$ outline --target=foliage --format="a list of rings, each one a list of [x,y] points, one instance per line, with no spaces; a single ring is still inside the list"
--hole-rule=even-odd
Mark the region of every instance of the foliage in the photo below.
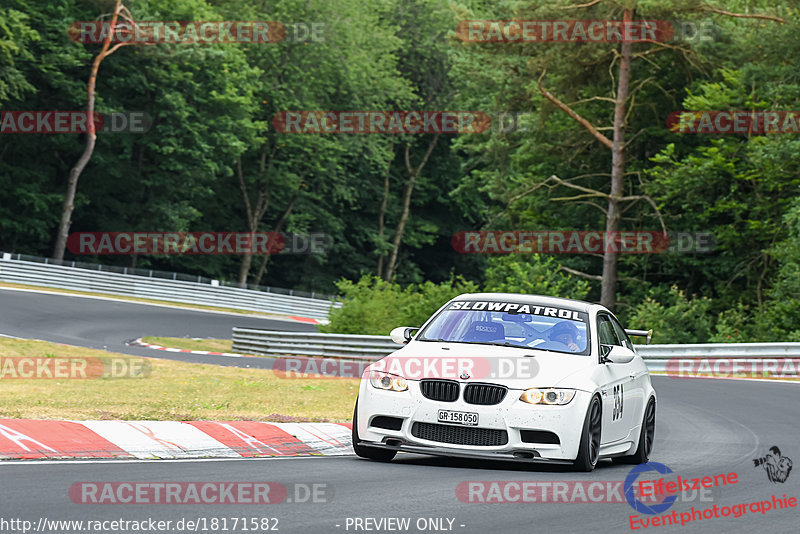
[[[397,283],[385,281],[373,275],[364,275],[356,282],[344,279],[338,282],[337,286],[343,298],[344,305],[338,310],[334,309],[330,316],[330,324],[320,328],[321,331],[340,333],[386,335],[396,326],[408,326],[419,327],[440,307],[446,302],[459,294],[475,292],[479,289],[474,283],[466,281],[460,277],[452,277],[448,280],[438,284],[428,281],[421,284],[413,284],[403,287]]]
[[[505,255],[492,258],[486,271],[485,291],[494,292],[522,293],[532,295],[542,295],[583,300],[589,292],[590,286],[587,281],[561,271],[559,263],[552,257],[537,255],[529,257],[514,255]]]
[[[800,34],[794,1],[730,0],[714,12],[701,2],[638,0],[591,2],[485,2],[481,0],[138,0],[125,2],[138,20],[271,20],[285,22],[290,37],[279,43],[162,44],[124,47],[102,63],[97,83],[97,111],[145,111],[154,121],[147,133],[99,134],[95,152],[80,181],[71,231],[248,231],[251,226],[240,183],[239,165],[252,208],[262,196],[268,204],[255,229],[329,234],[334,245],[328,253],[246,258],[234,256],[103,256],[75,259],[188,272],[230,281],[245,276],[249,282],[329,293],[339,288],[347,302],[330,327],[384,334],[396,324],[417,325],[453,294],[478,288],[598,300],[600,255],[482,257],[456,253],[449,238],[461,230],[597,230],[605,227],[605,196],[581,196],[572,188],[547,182],[552,174],[595,191],[608,192],[610,152],[541,94],[538,83],[601,129],[612,123],[617,43],[464,43],[455,36],[459,20],[617,19],[623,8],[635,7],[637,18],[679,20],[697,25],[701,34],[666,44],[634,43],[625,153],[627,202],[621,225],[626,230],[659,230],[713,233],[713,251],[619,256],[618,311],[627,325],[656,328],[656,341],[701,341],[800,340],[800,168],[798,135],[682,135],[668,130],[665,117],[680,110],[800,110]],[[0,8],[0,107],[4,110],[83,110],[89,67],[99,45],[71,42],[65,27],[72,21],[101,19],[112,2],[92,0],[5,0]],[[79,135],[0,135],[0,251],[42,255],[51,252],[69,170],[84,148]],[[478,110],[494,120],[488,132],[440,137],[410,196],[407,223],[399,233],[409,181],[404,147],[412,164],[422,160],[431,135],[305,135],[277,133],[271,122],[277,112],[291,110],[396,110]],[[400,234],[394,285],[369,278],[394,250],[395,235]],[[322,23],[321,40],[293,40],[295,24]],[[498,118],[503,113],[521,114],[514,129],[499,129]],[[785,22],[725,15],[722,11],[783,16]]]
[[[660,299],[655,296],[648,297],[629,314],[626,323],[627,327],[637,329],[654,329],[652,343],[705,343],[709,341],[711,327],[713,322],[709,312],[711,301],[704,297],[687,299],[682,291],[673,285]]]

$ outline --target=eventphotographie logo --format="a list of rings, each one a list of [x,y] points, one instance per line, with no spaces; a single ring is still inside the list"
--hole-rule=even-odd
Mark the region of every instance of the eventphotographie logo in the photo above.
[[[768,479],[774,483],[783,483],[787,480],[793,465],[791,459],[781,455],[780,449],[776,446],[772,446],[765,456],[753,460],[755,467],[763,467],[767,474]]]

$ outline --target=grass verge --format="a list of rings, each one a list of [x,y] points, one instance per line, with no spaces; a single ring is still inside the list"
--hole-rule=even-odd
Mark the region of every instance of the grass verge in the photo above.
[[[351,418],[359,383],[359,379],[279,378],[270,370],[233,368],[138,357],[39,341],[0,338],[0,417],[41,419],[212,420],[311,421],[348,422]],[[15,357],[38,358],[96,358],[129,364],[145,360],[150,367],[149,376],[136,378],[38,379],[9,378],[12,365],[19,361],[5,359]]]

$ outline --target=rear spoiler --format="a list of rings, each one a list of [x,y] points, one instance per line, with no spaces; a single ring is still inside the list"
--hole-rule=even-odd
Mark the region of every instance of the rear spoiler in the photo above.
[[[647,330],[639,330],[625,329],[625,333],[630,336],[639,337],[646,337],[646,344],[650,344],[653,333],[653,329]]]

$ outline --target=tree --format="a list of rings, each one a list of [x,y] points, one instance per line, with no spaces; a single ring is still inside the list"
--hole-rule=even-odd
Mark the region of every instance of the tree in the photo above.
[[[510,155],[519,150],[518,162],[529,166],[493,172],[492,183],[483,189],[503,203],[506,211],[532,193],[568,188],[576,193],[547,199],[585,205],[602,211],[606,230],[612,235],[620,229],[623,215],[642,200],[665,232],[665,227],[657,208],[641,180],[641,158],[631,157],[649,149],[665,131],[642,117],[643,113],[658,116],[654,111],[671,87],[665,84],[684,74],[688,77],[703,68],[696,52],[689,47],[650,40],[635,43],[623,41],[608,48],[596,43],[571,45],[567,43],[500,43],[477,51],[474,43],[466,43],[462,55],[476,55],[475,61],[466,58],[459,63],[473,70],[478,59],[488,59],[511,78],[501,102],[507,105],[530,99],[529,105],[538,122],[532,135],[522,136],[519,146],[507,141],[503,132],[487,143],[474,144],[484,149],[499,140]],[[684,16],[687,12],[679,3],[640,1],[634,3],[599,0],[577,5],[522,6],[509,12],[480,13],[488,18],[533,20],[550,19],[559,20],[579,9],[585,13],[584,19],[617,19],[624,25],[633,20],[663,19],[681,10]],[[602,255],[602,272],[600,276],[573,269],[569,271],[601,282],[600,302],[611,309],[616,305],[619,255],[614,248],[607,248]],[[776,17],[740,14],[702,6],[690,9],[687,13],[707,11],[738,18],[757,17],[772,20],[782,20]],[[592,141],[611,151],[610,173],[598,172],[607,159],[587,143],[586,133]],[[552,115],[553,108],[567,120],[577,125],[584,133],[572,133],[570,126]],[[518,209],[532,221],[545,220],[545,216],[529,217],[529,205]],[[663,80],[666,54],[672,63],[668,79]],[[464,19],[477,18],[472,16],[476,3],[465,7]],[[645,215],[641,211],[628,218],[641,223]],[[474,187],[478,180],[470,180],[461,190]],[[590,219],[581,213],[577,219],[583,223]],[[632,137],[626,137],[626,130],[638,130]],[[609,97],[605,93],[604,86],[611,88]],[[602,126],[610,117],[611,127]],[[641,64],[632,72],[637,58]],[[542,141],[541,147],[533,145],[534,141]],[[472,170],[477,177],[485,172]],[[530,87],[536,87],[536,94],[531,94]],[[551,169],[545,175],[541,176],[543,169]],[[613,111],[604,107],[613,103]],[[610,138],[603,134],[611,129]],[[598,198],[606,205],[595,203]]]
[[[303,230],[310,222],[325,218],[325,200],[348,201],[363,184],[364,177],[347,172],[357,165],[375,168],[386,158],[388,142],[343,135],[282,133],[271,127],[273,118],[285,111],[311,111],[385,109],[388,102],[404,101],[409,91],[406,82],[398,75],[394,53],[400,44],[380,16],[382,6],[377,2],[366,10],[363,2],[345,1],[333,5],[324,1],[307,2],[299,1],[284,2],[274,7],[249,6],[248,16],[258,20],[268,17],[273,20],[324,20],[324,31],[320,32],[321,39],[308,42],[294,42],[295,29],[289,27],[285,41],[269,46],[250,46],[245,49],[250,64],[258,67],[261,73],[254,89],[259,99],[255,113],[257,129],[253,143],[243,149],[237,161],[237,185],[248,231],[258,231],[267,224],[269,230]],[[240,284],[246,283],[252,268],[252,256],[244,256],[240,266],[238,280]],[[254,279],[257,283],[264,276],[270,256],[262,258]],[[317,205],[316,213],[297,214],[297,210],[305,201]],[[223,7],[241,16],[242,6],[236,2]],[[352,32],[351,27],[367,28],[366,32]],[[354,155],[358,164],[346,161]],[[374,55],[364,54],[369,49]]]
[[[131,42],[120,42],[111,46],[116,30],[119,17],[131,25],[135,25],[133,17],[120,0],[116,0],[109,24],[109,30],[103,42],[100,52],[96,55],[91,68],[87,91],[86,138],[84,151],[69,173],[67,188],[53,252],[53,258],[59,260],[63,259],[70,227],[76,192],[79,178],[91,158],[96,142],[95,105],[95,91],[98,72],[100,63],[107,57],[123,46],[135,44]]]
[[[15,9],[7,8],[0,8],[0,64],[4,65],[0,71],[0,106],[13,99],[18,100],[28,93],[36,90],[27,79],[19,63],[24,62],[30,62],[34,59],[29,48],[32,41],[36,41],[40,39],[39,33],[29,26],[29,16]]]
[[[445,111],[452,101],[454,91],[449,74],[450,65],[445,36],[454,23],[452,16],[439,0],[416,1],[401,0],[389,14],[390,20],[397,25],[398,35],[402,40],[399,62],[401,73],[412,85],[414,97],[408,104],[419,110],[438,110]],[[411,212],[413,194],[440,138],[440,133],[424,135],[410,136],[398,143],[399,157],[392,156],[389,161],[384,183],[384,193],[379,218],[377,242],[379,252],[378,275],[388,282],[394,279]],[[384,255],[384,230],[385,210],[390,194],[390,171],[393,163],[398,160],[401,168],[399,174],[403,185],[400,203],[401,209],[388,250],[388,255]]]

